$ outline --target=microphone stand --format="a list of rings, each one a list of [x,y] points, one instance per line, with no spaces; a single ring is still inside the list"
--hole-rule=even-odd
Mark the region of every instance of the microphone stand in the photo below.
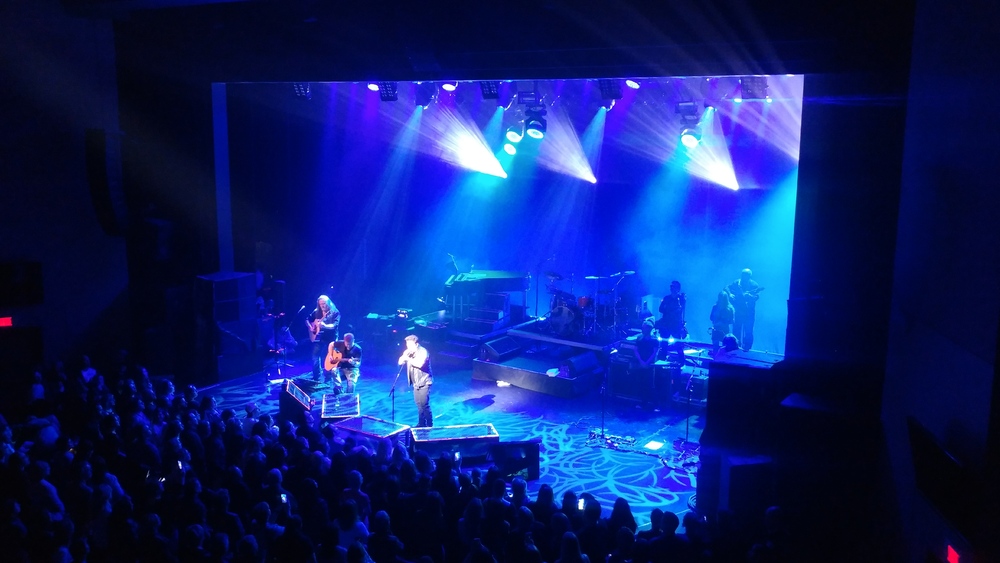
[[[395,407],[394,403],[395,399],[395,388],[398,382],[400,376],[403,369],[407,364],[405,363],[399,366],[400,367],[396,375],[389,394],[391,399],[391,408],[392,416],[391,421],[395,423]]]

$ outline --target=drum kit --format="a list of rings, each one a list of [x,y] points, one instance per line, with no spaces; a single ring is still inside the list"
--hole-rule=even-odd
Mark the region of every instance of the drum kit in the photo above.
[[[561,274],[551,271],[544,272],[549,281],[545,288],[551,296],[548,317],[549,329],[558,336],[590,335],[610,331],[617,333],[625,328],[628,320],[628,307],[618,295],[618,286],[628,276],[634,275],[636,271],[628,270],[605,276],[593,275],[584,278],[587,283],[585,295],[577,296],[571,292],[560,289],[557,284],[565,279]]]

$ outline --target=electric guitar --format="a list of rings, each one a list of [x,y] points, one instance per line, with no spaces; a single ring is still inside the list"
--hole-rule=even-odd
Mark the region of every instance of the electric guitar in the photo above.
[[[328,347],[328,352],[325,359],[324,366],[326,370],[331,371],[337,368],[343,358],[343,354],[336,348],[336,342],[331,342]]]

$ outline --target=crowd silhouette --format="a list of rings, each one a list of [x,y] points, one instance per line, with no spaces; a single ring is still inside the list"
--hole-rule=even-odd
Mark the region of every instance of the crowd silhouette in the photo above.
[[[524,480],[516,476],[508,485],[497,467],[464,469],[451,455],[433,459],[420,450],[412,454],[386,440],[373,452],[309,420],[299,426],[260,412],[255,404],[221,409],[214,398],[189,385],[177,390],[169,379],[152,377],[123,352],[108,372],[101,372],[85,357],[71,369],[60,363],[37,371],[9,396],[0,420],[2,519],[0,538],[5,562],[206,562],[497,563],[798,561],[781,509],[769,508],[758,534],[726,513],[706,518],[685,512],[682,526],[677,514],[654,508],[641,530],[625,498],[616,500],[605,518],[601,503],[585,492],[564,491],[558,502],[555,491],[543,483],[532,497]]]

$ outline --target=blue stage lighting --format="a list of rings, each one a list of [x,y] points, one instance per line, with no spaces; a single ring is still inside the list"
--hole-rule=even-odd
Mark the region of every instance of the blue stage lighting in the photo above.
[[[535,106],[530,106],[525,112],[524,126],[525,134],[535,139],[540,139],[544,138],[547,128],[547,120],[543,117],[547,114],[544,104],[540,104]]]
[[[505,138],[512,143],[517,143],[521,141],[523,137],[523,132],[521,128],[517,126],[512,126],[507,129],[505,134]]]
[[[454,92],[457,88],[458,83],[453,81],[451,82],[446,82],[441,85],[442,89],[448,92]]]
[[[513,144],[509,143],[504,143],[503,148],[504,152],[505,152],[510,155],[515,155],[516,153],[516,148]]]
[[[371,82],[367,84],[367,89],[370,91],[375,92],[379,91],[379,86],[377,83]]]
[[[638,89],[640,88],[640,84],[637,80],[628,79],[624,81],[626,85],[627,86],[632,89]]]
[[[696,147],[699,143],[701,139],[701,131],[696,127],[686,127],[682,129],[681,136],[681,141],[684,146],[690,149]]]

